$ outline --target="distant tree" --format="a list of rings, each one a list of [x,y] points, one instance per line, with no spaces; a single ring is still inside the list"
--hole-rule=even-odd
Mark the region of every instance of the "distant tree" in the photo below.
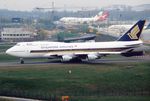
[[[37,40],[45,40],[47,38],[47,34],[44,30],[40,29],[39,31],[38,29],[37,36]]]

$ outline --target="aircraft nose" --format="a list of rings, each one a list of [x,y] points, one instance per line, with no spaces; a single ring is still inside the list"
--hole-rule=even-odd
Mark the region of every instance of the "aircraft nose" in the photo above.
[[[8,49],[7,51],[6,49],[6,54],[10,55],[11,53],[10,49]]]

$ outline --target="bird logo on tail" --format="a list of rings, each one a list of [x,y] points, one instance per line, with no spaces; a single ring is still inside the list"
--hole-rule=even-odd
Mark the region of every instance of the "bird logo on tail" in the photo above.
[[[138,39],[138,36],[137,35],[140,31],[139,26],[137,25],[130,31],[132,32],[128,33],[128,36],[132,39]]]

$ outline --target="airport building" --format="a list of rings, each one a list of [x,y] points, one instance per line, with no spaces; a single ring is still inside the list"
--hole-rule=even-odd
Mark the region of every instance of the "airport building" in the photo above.
[[[34,36],[38,35],[37,34],[36,31],[32,30],[34,29],[24,28],[3,28],[3,30],[1,32],[1,40],[4,41],[14,42],[29,41],[33,41],[34,40]]]

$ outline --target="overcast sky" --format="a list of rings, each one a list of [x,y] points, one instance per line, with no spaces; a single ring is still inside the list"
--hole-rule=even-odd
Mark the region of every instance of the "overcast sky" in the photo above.
[[[124,4],[133,6],[143,4],[150,4],[150,0],[0,0],[0,9],[18,10],[26,11],[33,10],[33,8],[38,7],[51,7],[51,3],[54,2],[56,7],[65,7],[63,6],[70,7],[97,7],[99,8],[107,6],[114,4]]]

